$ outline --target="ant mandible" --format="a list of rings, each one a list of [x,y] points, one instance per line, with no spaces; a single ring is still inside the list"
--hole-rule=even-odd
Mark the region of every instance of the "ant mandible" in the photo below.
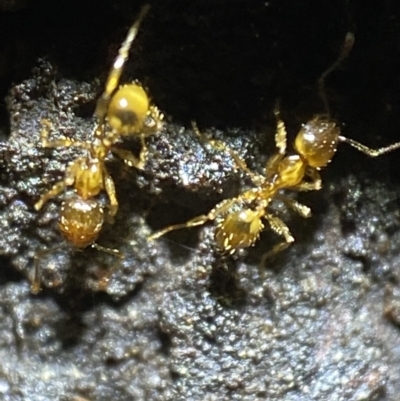
[[[69,186],[73,186],[75,192],[72,197],[63,201],[60,209],[59,228],[64,237],[74,246],[81,249],[90,245],[96,249],[110,253],[121,258],[122,254],[118,250],[102,247],[95,242],[99,235],[104,222],[108,216],[111,221],[118,211],[118,204],[114,182],[105,165],[105,160],[110,151],[121,157],[127,164],[139,168],[143,167],[147,154],[147,149],[144,142],[145,137],[154,133],[161,127],[163,117],[156,106],[152,105],[144,88],[137,82],[126,84],[118,87],[120,78],[132,44],[137,35],[139,27],[149,8],[146,4],[142,9],[137,19],[131,27],[119,50],[106,82],[104,91],[97,102],[95,113],[97,122],[92,134],[94,138],[84,142],[65,137],[55,140],[48,140],[51,125],[48,120],[43,120],[44,127],[41,132],[41,142],[43,147],[48,148],[70,147],[74,146],[85,150],[85,155],[76,159],[66,169],[64,179],[56,183],[49,191],[42,195],[34,206],[35,210],[40,210],[47,201],[57,196]],[[114,148],[115,143],[124,135],[138,135],[142,143],[142,148],[138,159],[127,150]],[[31,289],[32,293],[38,293],[40,289],[40,270],[38,260],[38,254],[35,258],[35,270]],[[107,214],[96,198],[103,189],[107,192],[109,199]]]
[[[238,168],[245,172],[251,180],[254,187],[241,193],[236,197],[224,200],[218,204],[207,214],[198,216],[184,223],[169,226],[156,232],[150,236],[148,240],[154,240],[173,230],[198,226],[202,225],[209,221],[215,221],[215,240],[217,248],[224,253],[232,254],[239,249],[246,248],[254,245],[264,227],[265,220],[274,232],[283,238],[283,241],[274,246],[271,250],[263,255],[261,264],[269,257],[281,251],[295,241],[286,223],[269,211],[268,207],[273,200],[279,200],[303,217],[311,217],[311,209],[279,192],[286,189],[300,191],[320,190],[322,185],[319,170],[327,165],[333,157],[340,142],[345,142],[360,151],[371,157],[377,157],[394,150],[400,148],[400,142],[380,149],[372,149],[358,142],[340,135],[340,129],[335,122],[326,117],[318,115],[303,125],[295,139],[293,154],[287,155],[287,134],[284,122],[280,116],[279,105],[274,110],[277,123],[275,138],[277,151],[267,163],[263,175],[252,172],[241,157],[222,142],[205,138],[198,129],[195,123],[192,123],[194,130],[200,138],[204,139],[214,147],[228,152],[234,160]],[[354,37],[352,33],[348,33],[338,59],[321,76],[318,81],[319,90],[329,116],[329,108],[324,89],[325,79],[348,55],[354,43]]]

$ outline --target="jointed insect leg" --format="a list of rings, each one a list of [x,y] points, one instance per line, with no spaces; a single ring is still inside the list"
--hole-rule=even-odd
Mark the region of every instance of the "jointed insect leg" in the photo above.
[[[255,185],[258,186],[262,185],[266,179],[264,177],[255,173],[249,169],[245,161],[233,150],[226,144],[219,140],[210,139],[208,136],[200,132],[196,123],[192,120],[192,126],[193,130],[199,138],[202,143],[206,143],[210,145],[215,149],[219,151],[225,151],[230,154],[230,155],[235,162],[236,166],[248,175]]]
[[[265,170],[265,179],[267,180],[271,179],[274,175],[278,173],[279,166],[281,162],[285,155],[287,144],[287,134],[285,124],[280,115],[279,102],[278,100],[274,110],[277,126],[275,136],[275,143],[278,150],[278,153],[270,157],[266,165]]]
[[[171,225],[165,228],[154,233],[148,237],[148,241],[151,241],[156,239],[164,235],[169,232],[176,230],[185,228],[189,228],[199,226],[204,224],[209,220],[211,220],[209,215],[200,215],[184,223],[179,224]]]
[[[35,210],[40,210],[47,201],[55,197],[62,192],[67,185],[66,184],[64,180],[56,183],[50,190],[40,197],[40,199],[36,202],[34,206]]]
[[[104,252],[122,259],[124,258],[124,255],[117,249],[110,248],[104,247],[96,243],[94,243],[90,246],[99,251],[100,251]]]
[[[65,171],[65,175],[64,179],[58,182],[47,192],[41,196],[39,200],[34,206],[35,210],[40,210],[47,201],[55,197],[63,191],[65,187],[73,185],[75,181],[77,171],[80,171],[80,167],[82,163],[85,159],[83,158],[77,158],[75,162],[68,166],[67,170]]]
[[[308,218],[311,217],[311,210],[309,207],[298,202],[281,194],[276,194],[275,198],[282,201],[289,207],[294,211],[304,218]]]
[[[185,228],[189,228],[199,226],[204,224],[208,221],[212,221],[216,219],[216,217],[222,213],[226,212],[238,199],[234,198],[232,199],[228,199],[221,202],[213,209],[206,215],[201,215],[194,218],[184,223],[179,224],[171,225],[161,230],[157,231],[148,237],[148,241],[154,240],[164,235],[169,232],[176,230]]]
[[[124,161],[128,166],[137,168],[141,170],[143,169],[148,157],[148,149],[145,143],[145,137],[142,135],[140,138],[142,147],[138,158],[131,152],[127,150],[119,148],[113,147],[111,151]]]
[[[73,146],[88,149],[91,147],[88,143],[80,141],[75,141],[74,139],[61,136],[63,137],[53,140],[48,139],[52,126],[51,122],[46,119],[42,120],[43,127],[40,134],[42,147],[48,148],[71,147]]]
[[[276,128],[275,140],[276,146],[280,155],[284,155],[286,151],[287,143],[287,133],[284,121],[282,119],[280,113],[280,104],[278,100],[274,109],[274,113],[276,120],[277,127]]]
[[[111,176],[109,174],[105,167],[104,168],[104,174],[105,178],[104,179],[105,189],[108,195],[110,202],[109,209],[109,213],[111,216],[115,216],[118,210],[118,201],[116,195],[115,185],[113,180]]]
[[[145,164],[148,157],[148,150],[147,146],[145,142],[145,136],[143,135],[142,134],[140,138],[141,142],[141,146],[142,144],[141,150],[139,156],[139,163],[136,167],[139,169],[143,169]]]
[[[322,186],[322,182],[321,177],[318,171],[314,168],[308,167],[306,171],[306,175],[310,177],[312,181],[303,181],[299,184],[296,186],[291,188],[291,189],[299,191],[307,191],[320,190]]]
[[[264,217],[268,222],[272,230],[279,235],[284,237],[284,238],[287,243],[291,243],[294,242],[294,238],[293,238],[287,225],[279,218],[278,217],[268,213],[264,215]]]
[[[279,235],[284,237],[285,241],[281,242],[277,244],[269,251],[264,254],[261,259],[260,264],[261,268],[265,266],[265,261],[270,258],[274,256],[285,249],[294,242],[294,239],[290,232],[289,228],[287,226],[282,220],[277,217],[267,213],[264,217],[268,222],[272,230]]]
[[[108,269],[107,273],[103,276],[101,278],[98,282],[98,286],[99,290],[104,291],[106,290],[111,277],[112,277],[116,270],[120,269],[121,267],[120,263],[117,262],[113,264],[112,268]],[[96,243],[95,243],[91,246],[97,250],[107,253],[116,257],[120,260],[124,259],[125,255],[120,251],[116,249],[107,248],[100,245]]]
[[[33,279],[31,283],[31,293],[34,294],[38,294],[41,290],[41,272],[40,261],[44,256],[57,250],[64,247],[66,245],[62,244],[57,246],[50,249],[42,250],[35,254],[34,259],[34,274]]]

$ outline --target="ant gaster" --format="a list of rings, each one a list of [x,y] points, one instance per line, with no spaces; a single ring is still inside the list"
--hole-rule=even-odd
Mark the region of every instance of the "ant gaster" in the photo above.
[[[243,159],[226,145],[220,141],[205,138],[199,131],[195,123],[192,123],[194,130],[200,138],[204,139],[214,147],[228,152],[234,160],[238,168],[245,172],[251,180],[254,187],[241,193],[236,197],[222,201],[207,214],[198,216],[184,223],[169,226],[156,232],[150,236],[148,240],[154,240],[173,230],[198,226],[202,225],[209,221],[215,221],[215,241],[218,249],[222,252],[232,254],[239,249],[245,248],[254,245],[264,227],[266,221],[272,230],[284,239],[263,256],[261,264],[269,257],[284,249],[295,241],[286,223],[267,209],[270,204],[275,199],[282,201],[290,208],[303,217],[311,217],[311,212],[310,208],[282,194],[281,190],[290,189],[298,191],[306,191],[317,190],[321,189],[321,180],[319,170],[327,165],[333,157],[340,142],[345,142],[371,157],[376,157],[394,150],[400,148],[400,142],[380,149],[372,149],[353,140],[340,135],[340,129],[334,121],[322,116],[316,116],[302,126],[295,139],[293,154],[287,155],[287,135],[285,125],[280,116],[279,105],[274,110],[277,123],[275,138],[277,151],[266,164],[264,175],[257,174],[250,170]],[[332,66],[323,73],[318,81],[320,93],[329,116],[329,108],[324,89],[325,78],[332,72],[349,53],[354,43],[354,35],[348,32],[339,57]]]
[[[95,243],[101,231],[104,221],[108,216],[111,221],[118,211],[118,204],[114,182],[107,170],[105,160],[110,151],[118,155],[129,165],[142,169],[148,152],[143,139],[161,129],[163,116],[151,102],[144,88],[137,82],[127,84],[119,86],[119,81],[132,44],[137,35],[139,27],[150,7],[146,4],[142,9],[137,19],[129,30],[110,71],[106,82],[104,91],[97,102],[95,113],[97,121],[90,140],[84,142],[65,137],[55,140],[48,140],[51,125],[48,120],[43,120],[44,126],[41,132],[41,138],[42,146],[46,148],[77,147],[85,150],[85,155],[76,159],[67,168],[63,180],[56,183],[49,191],[42,195],[34,206],[36,210],[40,210],[46,202],[60,194],[66,187],[73,186],[75,191],[73,197],[63,201],[60,211],[59,228],[64,237],[74,246],[81,248],[89,246],[122,257],[118,250],[105,248]],[[129,151],[113,147],[121,137],[127,135],[138,136],[142,143],[142,148],[138,159]],[[40,292],[40,272],[38,260],[39,256],[35,256],[35,271],[32,286],[32,293]],[[107,192],[109,199],[107,214],[96,198],[103,189]]]

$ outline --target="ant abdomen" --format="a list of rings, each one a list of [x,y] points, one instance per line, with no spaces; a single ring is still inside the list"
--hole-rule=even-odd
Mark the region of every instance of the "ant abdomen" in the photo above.
[[[103,209],[99,204],[97,200],[91,199],[83,199],[79,197],[74,197],[63,202],[60,212],[59,229],[67,240],[75,246],[79,248],[84,248],[94,243],[98,237],[104,221],[104,213]]]
[[[107,119],[110,126],[114,131],[121,135],[129,135],[141,133],[143,127],[148,116],[150,105],[150,101],[146,92],[140,84],[136,83],[132,83],[121,86],[113,95],[108,106],[107,113]]]
[[[306,161],[309,166],[316,168],[321,168],[326,166],[331,160],[336,152],[340,134],[340,130],[336,123],[320,116],[316,116],[310,121],[303,125],[296,137],[294,146],[296,150]]]

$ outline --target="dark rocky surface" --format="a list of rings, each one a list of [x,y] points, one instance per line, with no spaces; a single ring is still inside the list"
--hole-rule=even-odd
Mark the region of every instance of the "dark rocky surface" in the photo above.
[[[52,137],[64,135],[87,140],[94,123],[92,116],[96,100],[120,42],[141,5],[136,2],[65,2],[57,4],[41,1],[16,11],[0,13],[1,48],[0,89],[4,100],[0,128],[7,139],[0,143],[0,340],[0,399],[8,401],[212,400],[397,400],[399,392],[400,231],[398,153],[372,160],[342,144],[332,163],[322,172],[323,190],[297,196],[314,210],[312,218],[306,220],[276,206],[296,238],[295,244],[259,270],[260,257],[278,238],[267,230],[252,250],[226,260],[212,249],[212,225],[176,232],[149,244],[145,238],[154,230],[208,211],[219,201],[236,194],[244,183],[228,156],[201,145],[189,127],[194,118],[202,130],[230,144],[259,172],[274,149],[272,107],[279,96],[291,140],[302,122],[323,109],[314,85],[320,73],[335,59],[346,31],[355,31],[356,44],[348,60],[326,82],[333,116],[343,124],[343,134],[375,148],[400,140],[399,7],[395,1],[370,1],[362,5],[341,1],[273,1],[154,2],[131,53],[123,79],[140,78],[167,117],[165,130],[148,139],[150,157],[143,171],[138,172],[112,157],[106,163],[116,183],[120,209],[113,225],[105,226],[98,243],[119,249],[126,255],[121,263],[109,255],[89,249],[80,252],[64,246],[56,225],[61,198],[51,201],[38,213],[32,205],[54,182],[62,178],[66,165],[80,153],[73,149],[44,149],[39,146],[41,122],[44,117],[53,123]],[[43,291],[35,297],[29,291],[34,255],[44,250],[56,248],[42,257]],[[106,291],[99,291],[98,281],[112,267],[117,267]],[[138,150],[136,141],[125,141],[122,146]]]

